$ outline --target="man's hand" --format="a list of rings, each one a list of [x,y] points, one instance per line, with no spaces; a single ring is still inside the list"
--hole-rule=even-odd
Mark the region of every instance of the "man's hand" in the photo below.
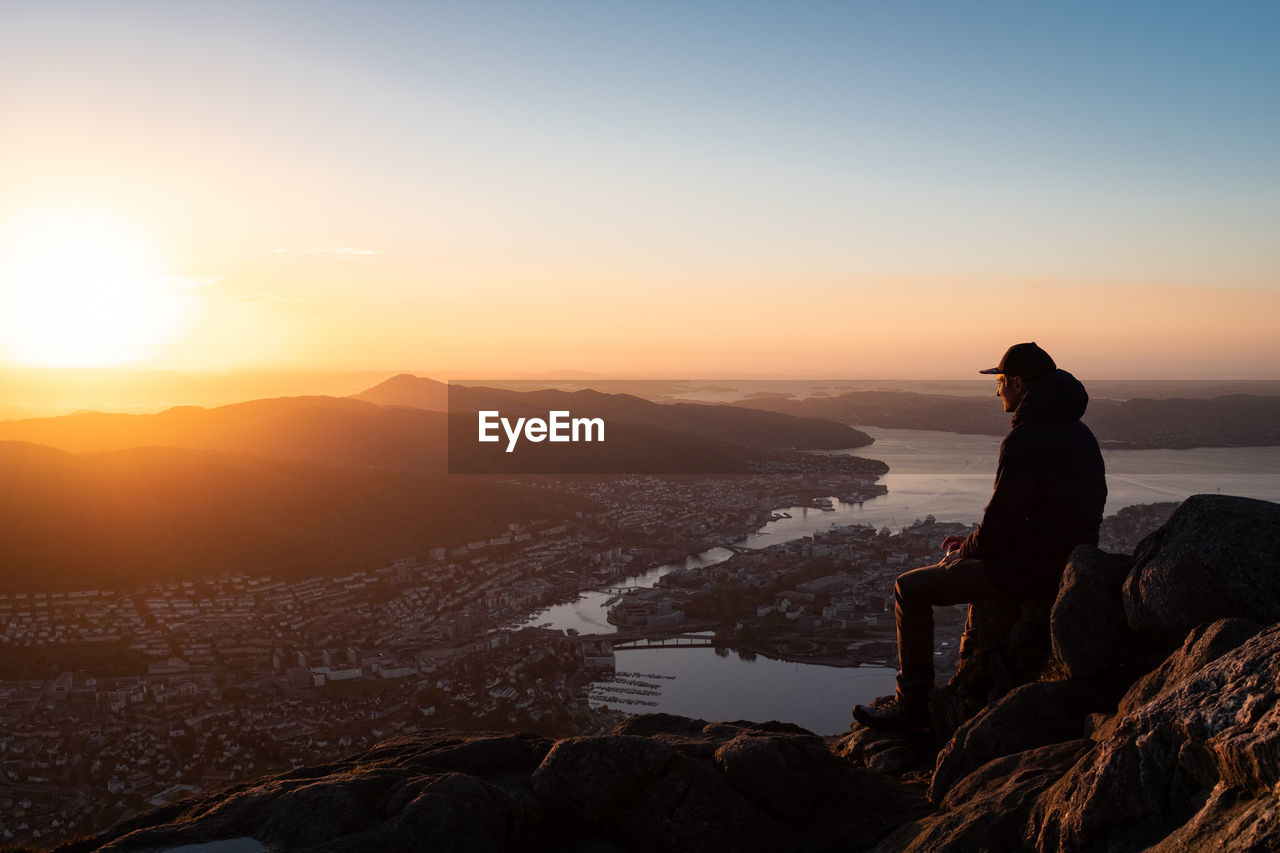
[[[942,547],[945,553],[944,558],[940,561],[940,565],[948,567],[959,561],[961,558],[959,550],[964,541],[964,538],[955,536],[947,536],[942,543]]]

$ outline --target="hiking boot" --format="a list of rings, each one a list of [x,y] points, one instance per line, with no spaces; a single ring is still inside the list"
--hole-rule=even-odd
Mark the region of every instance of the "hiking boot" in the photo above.
[[[853,716],[855,720],[870,728],[885,731],[912,732],[921,733],[932,729],[932,721],[926,702],[904,702],[901,698],[896,697],[877,699],[873,704],[853,706]]]

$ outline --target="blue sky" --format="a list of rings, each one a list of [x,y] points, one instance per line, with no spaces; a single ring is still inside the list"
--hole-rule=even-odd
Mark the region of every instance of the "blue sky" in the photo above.
[[[157,231],[187,276],[223,277],[226,297],[305,301],[262,360],[280,364],[318,359],[306,341],[339,337],[340,318],[355,313],[380,330],[375,341],[353,336],[321,359],[369,366],[467,362],[502,343],[556,367],[585,367],[601,341],[568,322],[554,327],[564,346],[541,345],[516,326],[532,310],[573,311],[597,326],[621,314],[655,317],[687,295],[703,311],[729,292],[757,298],[791,287],[839,310],[877,312],[899,331],[917,318],[892,308],[895,294],[920,305],[942,300],[963,324],[981,326],[984,314],[948,294],[969,292],[978,304],[1042,286],[1087,298],[1116,293],[1114,335],[1142,320],[1142,305],[1173,292],[1162,320],[1183,335],[1150,342],[1167,348],[1207,325],[1199,355],[1220,362],[1222,341],[1241,336],[1269,354],[1258,319],[1280,295],[1280,5],[1273,3],[522,3],[51,3],[6,5],[0,43],[0,104],[14,123],[0,175],[8,189],[1,215],[54,196],[110,198]],[[438,350],[414,350],[396,313],[459,318],[493,305],[512,305],[489,340],[477,329],[451,337],[443,318],[427,323]],[[377,261],[325,270],[284,267],[269,251],[334,246],[372,247]],[[1083,351],[1095,346],[1060,323],[1025,329]],[[744,318],[756,345],[717,338],[735,364],[772,331]],[[843,356],[871,371],[887,335]],[[672,337],[681,358],[714,371],[723,364]],[[983,341],[950,331],[939,351],[977,349]],[[792,308],[778,322],[808,322]]]

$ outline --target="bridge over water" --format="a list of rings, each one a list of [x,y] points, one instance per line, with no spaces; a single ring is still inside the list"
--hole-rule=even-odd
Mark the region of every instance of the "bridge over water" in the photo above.
[[[731,551],[738,555],[757,552],[763,549],[742,546],[734,544],[720,544],[718,547]]]
[[[605,634],[579,635],[576,639],[580,641],[607,641],[614,650],[657,648],[704,648],[717,646],[714,637],[709,629],[703,633],[672,633],[668,631],[636,631]]]
[[[616,641],[611,645],[614,650],[664,648],[711,648],[717,645],[712,635],[704,634],[665,634],[630,638],[620,641]]]
[[[595,592],[604,593],[612,595],[618,595],[637,590],[651,590],[653,587],[633,586],[628,586],[624,587],[595,587],[582,590],[584,592]]]

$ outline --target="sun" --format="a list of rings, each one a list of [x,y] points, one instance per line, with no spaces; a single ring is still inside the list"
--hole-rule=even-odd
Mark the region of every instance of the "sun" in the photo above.
[[[173,278],[165,276],[142,231],[122,217],[106,211],[80,208],[51,208],[31,212],[3,223],[0,239],[0,348],[6,362],[45,367],[107,367],[136,363],[154,355],[156,348],[176,340],[185,324],[186,305]]]

